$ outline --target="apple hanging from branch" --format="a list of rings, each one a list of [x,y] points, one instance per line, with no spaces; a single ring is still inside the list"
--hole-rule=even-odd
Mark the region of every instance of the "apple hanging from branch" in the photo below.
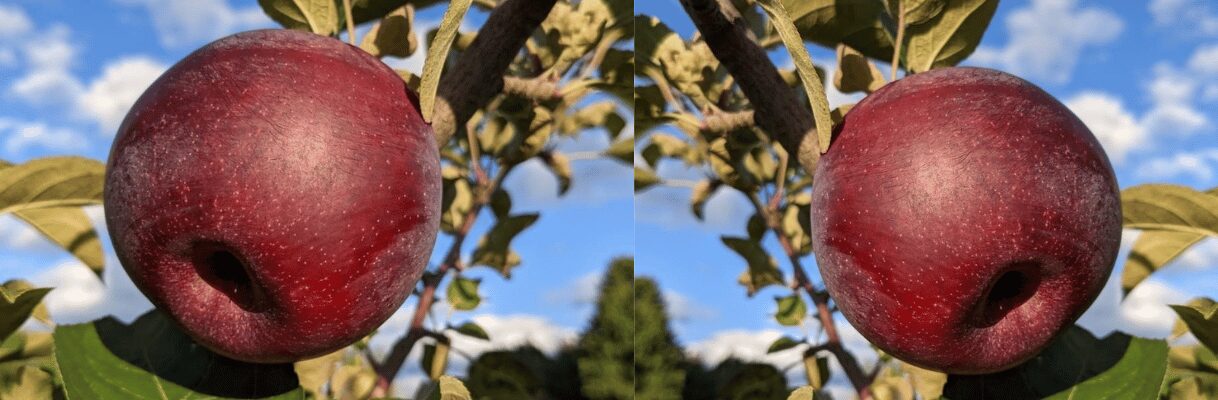
[[[1095,137],[1073,113],[1047,93],[1016,76],[988,69],[962,67],[931,70],[889,84],[857,103],[837,128],[835,140],[816,168],[812,208],[813,246],[824,283],[847,320],[880,349],[913,364],[950,373],[979,374],[1008,369],[1034,356],[1087,309],[1109,278],[1120,245],[1121,217],[1118,186],[1110,163]]]
[[[249,362],[290,362],[335,351],[366,336],[399,308],[423,272],[437,236],[441,193],[438,153],[431,128],[421,119],[417,99],[397,74],[374,57],[339,40],[298,31],[262,30],[236,34],[206,45],[172,67],[141,96],[120,127],[108,161],[104,198],[106,220],[118,257],[138,288],[201,344],[225,356]]]

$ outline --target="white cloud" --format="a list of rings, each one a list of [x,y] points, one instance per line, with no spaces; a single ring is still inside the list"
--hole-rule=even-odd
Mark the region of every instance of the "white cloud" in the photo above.
[[[64,104],[73,100],[83,90],[79,80],[70,73],[69,69],[74,62],[78,52],[75,44],[70,41],[70,30],[64,26],[55,26],[40,34],[29,38],[21,49],[26,65],[26,73],[14,80],[8,91],[10,95],[28,103],[36,105],[45,105]]]
[[[141,56],[123,58],[108,64],[100,77],[90,83],[89,88],[77,99],[77,106],[81,114],[97,122],[106,135],[113,135],[130,108],[149,85],[159,77],[167,68],[163,63]]]
[[[1218,43],[1211,45],[1198,47],[1189,60],[1188,65],[1191,70],[1209,75],[1218,75]]]
[[[117,260],[110,258],[106,262],[107,267],[104,273],[105,284],[94,273],[78,261],[74,260],[59,263],[31,280],[38,286],[55,288],[46,296],[45,303],[54,321],[59,324],[85,322],[111,315],[125,321],[129,321],[151,309],[152,305],[135,287]]]
[[[4,246],[3,252],[44,250],[49,251],[56,249],[54,245],[42,236],[39,232],[23,221],[22,221],[10,214],[0,215],[0,246]]]
[[[1102,92],[1082,92],[1065,101],[1065,105],[1078,116],[1097,138],[1114,163],[1119,164],[1123,162],[1128,153],[1147,144],[1149,139],[1145,130],[1125,107],[1119,98]]]
[[[603,277],[602,273],[598,271],[591,271],[586,273],[572,282],[550,291],[545,294],[545,298],[552,303],[558,303],[576,305],[583,305],[594,304],[598,295]]]
[[[1213,269],[1218,266],[1218,239],[1212,238],[1207,238],[1192,247],[1180,256],[1173,264],[1194,271]]]
[[[1218,148],[1211,148],[1195,151],[1188,151],[1180,152],[1170,156],[1155,158],[1148,161],[1137,170],[1138,176],[1153,179],[1162,180],[1184,176],[1193,178],[1200,182],[1211,182],[1215,177],[1215,168],[1218,164]]]
[[[1092,7],[1076,8],[1076,0],[1034,0],[1029,7],[1014,10],[1005,20],[1009,40],[1004,48],[979,47],[970,59],[979,64],[995,66],[1017,75],[1033,79],[1042,79],[1058,83],[1067,83],[1084,48],[1106,44],[1114,40],[1123,31],[1124,23],[1118,16],[1108,10]]]
[[[1154,0],[1149,3],[1148,7],[1157,26],[1172,26],[1177,30],[1204,35],[1218,35],[1218,16],[1205,1],[1195,0]]]
[[[678,292],[670,290],[665,290],[663,294],[663,298],[669,318],[673,321],[709,320],[715,318],[718,314],[716,309],[697,302]]]
[[[39,148],[59,153],[80,151],[87,148],[88,142],[86,137],[73,130],[62,128],[53,128],[41,122],[23,122],[0,117],[0,138],[3,138],[4,150],[8,156],[16,156],[29,148]]]
[[[0,38],[15,37],[23,35],[32,30],[33,25],[25,12],[15,5],[8,5],[0,4]]]
[[[120,4],[141,6],[146,8],[152,19],[162,45],[169,47],[179,47],[217,39],[228,34],[261,26],[270,26],[271,21],[263,13],[259,7],[234,8],[227,0],[117,0]]]

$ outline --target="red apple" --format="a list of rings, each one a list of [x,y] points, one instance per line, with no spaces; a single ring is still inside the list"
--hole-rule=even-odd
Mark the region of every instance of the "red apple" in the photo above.
[[[137,101],[119,128],[108,163],[104,194],[106,219],[117,255],[137,287],[201,344],[222,355],[249,362],[290,362],[335,351],[369,334],[399,308],[424,270],[437,234],[441,194],[438,153],[431,129],[420,117],[417,100],[397,74],[374,57],[339,40],[298,31],[262,30],[227,36],[196,51],[165,72]]]
[[[923,367],[956,374],[981,374],[1007,369],[1033,357],[1089,307],[1110,276],[1120,243],[1121,217],[1118,186],[1110,163],[1095,137],[1071,111],[1035,85],[1006,73],[982,68],[947,68],[914,75],[889,84],[862,100],[846,115],[831,146],[817,166],[812,207],[813,246],[824,283],[844,316],[863,336],[892,356]]]

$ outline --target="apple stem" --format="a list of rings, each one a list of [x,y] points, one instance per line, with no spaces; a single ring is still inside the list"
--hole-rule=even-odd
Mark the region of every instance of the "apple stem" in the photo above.
[[[355,23],[353,17],[352,9],[351,0],[343,0],[344,12],[345,10],[346,24],[349,44],[356,46],[355,29]]]
[[[797,155],[801,165],[809,175],[813,175],[820,154],[813,115],[806,102],[800,101],[796,90],[788,85],[766,53],[750,35],[749,28],[743,20],[734,21],[727,16],[721,8],[721,3],[715,0],[681,0],[681,2],[713,54],[730,73],[755,110],[754,123],[783,145],[789,153]],[[801,145],[806,139],[810,144]]]
[[[772,211],[764,205],[756,192],[746,193],[757,212],[762,215],[768,227],[774,234],[786,254],[794,272],[793,289],[805,291],[815,304],[819,321],[826,334],[826,342],[808,349],[804,354],[813,356],[820,351],[828,351],[837,359],[861,399],[870,398],[868,387],[872,379],[863,369],[851,352],[844,347],[829,307],[830,295],[825,291],[816,289],[802,265],[799,253],[782,230],[781,223]],[[781,190],[774,192],[771,202],[773,210],[777,210],[779,205],[775,200],[781,196]]]
[[[392,345],[390,352],[381,363],[371,363],[378,376],[377,384],[374,390],[374,397],[387,395],[393,379],[397,375],[417,341],[424,337],[431,337],[437,340],[449,340],[444,334],[425,329],[424,323],[433,305],[437,288],[451,270],[462,270],[461,253],[462,245],[469,235],[480,212],[490,200],[491,195],[502,183],[514,166],[509,164],[499,169],[493,179],[488,180],[483,172],[477,179],[480,194],[476,197],[459,230],[453,234],[453,239],[443,261],[434,274],[423,274],[423,290],[419,293],[416,307],[406,334]],[[480,159],[470,158],[476,172],[483,170],[478,166]]]
[[[891,64],[890,81],[894,81],[897,80],[897,74],[900,64],[900,57],[903,46],[904,35],[906,27],[904,8],[904,2],[898,2],[897,23],[897,31],[894,45],[893,56]]]

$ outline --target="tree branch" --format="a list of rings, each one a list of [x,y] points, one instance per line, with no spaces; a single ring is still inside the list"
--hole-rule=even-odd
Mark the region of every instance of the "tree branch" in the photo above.
[[[434,301],[437,288],[449,271],[461,269],[460,253],[463,244],[483,207],[488,204],[492,193],[501,185],[513,167],[506,166],[500,169],[493,180],[486,180],[483,173],[477,177],[480,190],[460,229],[455,234],[442,263],[434,275],[424,275],[424,286],[406,334],[392,346],[390,352],[381,363],[373,363],[373,367],[378,376],[378,379],[374,395],[386,396],[393,379],[400,371],[407,357],[418,340],[424,337],[443,337],[443,335],[426,329],[424,323]],[[476,159],[470,162],[477,163]]]
[[[792,288],[804,290],[811,298],[816,306],[818,319],[827,336],[826,342],[808,349],[805,354],[814,354],[822,350],[829,351],[837,359],[860,398],[865,399],[869,398],[868,386],[873,379],[863,369],[851,352],[844,347],[828,304],[830,298],[827,292],[816,289],[812,283],[803,267],[798,253],[789,239],[782,230],[780,221],[762,202],[757,193],[747,193],[749,198],[758,213],[762,215],[770,229],[775,235],[788,258],[794,272],[794,284]],[[776,192],[775,196],[782,195]]]
[[[804,169],[812,175],[820,156],[817,136],[814,131],[815,126],[810,107],[798,98],[795,90],[788,86],[767,54],[750,36],[749,29],[742,20],[734,21],[727,16],[717,0],[680,0],[714,55],[733,77],[754,108],[756,125],[772,135],[792,154],[796,154]]]
[[[503,74],[532,33],[549,14],[557,0],[506,0],[493,10],[477,36],[452,68],[444,73],[440,80],[433,118],[433,127],[438,145],[443,146],[472,115],[503,89]]]

